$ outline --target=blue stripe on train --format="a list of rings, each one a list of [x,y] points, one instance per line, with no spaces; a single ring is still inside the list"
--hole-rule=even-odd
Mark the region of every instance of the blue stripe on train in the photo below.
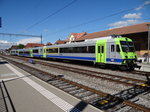
[[[43,55],[35,55],[33,54],[34,57],[43,57]]]
[[[21,56],[30,56],[30,54],[18,54]]]
[[[97,58],[93,57],[81,57],[69,56],[62,56],[50,55],[46,55],[46,57],[57,58],[61,58],[70,59],[74,59],[87,60],[95,60]]]
[[[106,58],[106,62],[119,62],[119,63],[123,62],[123,59],[119,59],[111,58]]]

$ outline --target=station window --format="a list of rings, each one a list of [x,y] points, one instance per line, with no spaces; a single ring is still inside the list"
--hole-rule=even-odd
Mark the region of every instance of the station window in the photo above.
[[[115,50],[115,46],[113,45],[111,45],[111,52],[114,52]]]

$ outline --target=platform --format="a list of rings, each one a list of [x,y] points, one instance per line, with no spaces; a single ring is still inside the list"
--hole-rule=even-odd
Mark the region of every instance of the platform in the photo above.
[[[48,84],[33,76],[26,72],[11,64],[7,63],[4,60],[0,59],[0,81],[4,80],[8,91],[13,103],[16,110],[16,112],[65,112],[81,112],[79,111],[86,112],[102,112],[102,111],[90,105],[85,104],[85,103],[78,99],[54,87]]]
[[[138,65],[142,66],[141,67],[140,71],[143,71],[150,72],[150,62],[149,64],[147,63],[142,63],[138,64]],[[140,69],[135,69],[138,70]]]

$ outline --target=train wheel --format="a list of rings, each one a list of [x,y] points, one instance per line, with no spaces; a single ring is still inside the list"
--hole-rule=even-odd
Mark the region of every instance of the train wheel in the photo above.
[[[123,71],[126,71],[127,70],[127,66],[119,66],[119,69]]]
[[[130,67],[129,70],[129,71],[133,71],[134,69],[134,67]]]

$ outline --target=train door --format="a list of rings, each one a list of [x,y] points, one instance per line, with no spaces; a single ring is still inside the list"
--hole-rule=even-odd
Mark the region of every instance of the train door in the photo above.
[[[30,52],[30,57],[33,57],[33,51],[31,47]]]
[[[43,57],[46,58],[46,47],[43,47]]]
[[[96,48],[97,52],[95,53],[97,53],[96,58],[96,62],[105,63],[106,61],[106,42],[101,40],[101,42],[98,42],[97,45],[97,50]]]
[[[112,60],[116,58],[116,49],[115,51],[116,47],[116,44],[114,43],[110,43],[109,46],[110,51],[109,55],[111,56],[109,56]]]

